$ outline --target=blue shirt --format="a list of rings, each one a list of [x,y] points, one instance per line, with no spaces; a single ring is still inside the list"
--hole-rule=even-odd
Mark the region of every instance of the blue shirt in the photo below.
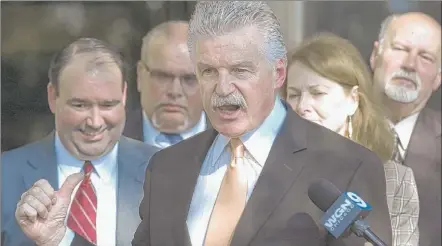
[[[143,138],[144,142],[157,147],[160,148],[165,148],[170,146],[171,144],[165,139],[167,138],[161,137],[161,133],[153,127],[150,121],[147,117],[143,111]],[[206,130],[206,117],[204,112],[203,112],[200,119],[194,127],[184,132],[180,133],[181,136],[183,140],[193,136],[205,130]]]
[[[203,163],[197,182],[192,199],[187,219],[187,225],[192,244],[194,246],[202,246],[204,242],[209,220],[228,164],[230,163],[230,150],[227,146],[231,138],[219,134],[215,139],[211,146]],[[247,171],[247,179],[248,187],[247,200],[249,199],[264,165],[274,141],[286,116],[286,110],[279,97],[277,96],[274,107],[270,114],[258,128],[243,135],[241,139],[245,147],[245,159],[244,164]]]

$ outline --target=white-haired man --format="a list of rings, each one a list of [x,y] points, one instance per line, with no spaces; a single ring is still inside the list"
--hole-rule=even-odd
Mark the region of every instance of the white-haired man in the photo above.
[[[189,50],[196,69],[205,111],[213,128],[161,151],[152,157],[144,186],[144,197],[140,207],[141,222],[131,244],[135,246],[158,245],[191,245],[195,246],[232,245],[345,245],[364,245],[364,240],[353,235],[346,238],[336,239],[327,234],[323,227],[318,228],[323,212],[312,203],[307,195],[309,186],[315,179],[324,178],[331,181],[342,190],[356,191],[375,208],[367,219],[375,233],[390,246],[391,242],[391,228],[386,198],[379,190],[385,190],[385,180],[372,177],[384,177],[382,162],[372,152],[316,124],[303,120],[278,98],[278,90],[283,85],[286,75],[286,49],[277,19],[266,3],[252,1],[197,2],[189,27]]]
[[[370,61],[371,66],[374,72],[374,89],[382,103],[386,107],[389,118],[396,132],[397,138],[397,153],[396,160],[413,169],[419,193],[420,211],[418,226],[420,234],[419,246],[441,245],[441,113],[427,108],[426,105],[432,93],[440,87],[441,79],[441,25],[431,17],[423,13],[411,12],[405,14],[389,16],[382,25],[378,41],[375,42]]]

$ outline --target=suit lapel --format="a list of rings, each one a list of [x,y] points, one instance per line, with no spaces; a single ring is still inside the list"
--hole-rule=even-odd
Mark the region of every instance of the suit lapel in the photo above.
[[[202,164],[211,145],[217,133],[214,129],[209,129],[194,137],[188,139],[169,148],[175,148],[176,156],[165,156],[161,159],[162,163],[154,163],[152,167],[155,171],[156,175],[151,177],[151,183],[152,187],[161,187],[155,193],[151,194],[150,204],[152,213],[150,215],[151,225],[151,242],[163,242],[163,245],[191,245],[186,222],[189,209],[193,194]],[[175,170],[172,172],[167,170],[171,168]],[[169,173],[166,178],[163,173]],[[182,165],[175,165],[177,161]],[[178,155],[180,159],[176,159]]]
[[[286,119],[273,144],[266,162],[252,194],[248,202],[234,234],[231,245],[248,245],[256,234],[279,204],[288,190],[293,184],[305,165],[304,156],[302,150],[306,149],[306,125],[301,118],[288,108]]]
[[[142,188],[144,179],[146,162],[148,161],[145,157],[138,152],[132,149],[126,138],[122,137],[119,142],[118,157],[118,177],[117,200],[117,226],[116,245],[126,245],[133,240],[133,234],[140,221],[139,212],[139,204],[142,194]]]
[[[430,113],[427,108],[421,111],[421,112],[418,118],[410,140],[409,146],[408,146],[405,158],[405,165],[412,167],[415,172],[419,170],[431,170],[421,165],[430,164],[434,162],[438,151],[441,152],[437,148],[437,142],[441,135],[440,127],[434,126]],[[421,161],[423,158],[434,158],[434,160]]]
[[[55,133],[53,132],[39,142],[35,144],[35,147],[29,155],[27,170],[24,170],[23,175],[26,188],[30,188],[34,183],[40,179],[46,179],[54,189],[58,190],[58,176],[56,155],[55,148]]]
[[[197,181],[202,165],[209,150],[215,138],[218,133],[212,128],[204,132],[201,137],[201,141],[198,145],[190,144],[189,142],[188,153],[193,153],[188,155],[187,156],[187,160],[182,161],[182,163],[189,163],[188,167],[181,164],[182,168],[180,178],[176,179],[174,183],[171,187],[180,187],[180,189],[173,189],[179,192],[182,199],[177,200],[179,204],[176,205],[176,215],[183,224],[180,223],[175,226],[175,230],[184,234],[178,236],[183,239],[181,240],[178,245],[185,245],[191,246],[190,235],[189,235],[186,222],[190,206]],[[201,146],[201,148],[195,148],[195,146]],[[184,231],[182,232],[183,227]]]

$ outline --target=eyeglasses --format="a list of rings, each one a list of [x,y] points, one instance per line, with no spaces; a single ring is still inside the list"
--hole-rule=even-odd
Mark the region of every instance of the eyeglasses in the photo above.
[[[199,86],[198,83],[196,76],[194,73],[190,74],[176,75],[159,69],[150,69],[148,65],[144,62],[140,60],[140,62],[146,70],[147,71],[148,71],[153,82],[160,86],[165,87],[172,85],[174,82],[175,78],[179,78],[180,84],[183,89],[184,92],[189,95],[193,94],[198,91]]]

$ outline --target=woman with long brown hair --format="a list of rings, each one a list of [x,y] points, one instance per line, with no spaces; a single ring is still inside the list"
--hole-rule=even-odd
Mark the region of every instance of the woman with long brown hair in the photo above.
[[[335,35],[323,33],[306,40],[288,55],[288,66],[287,87],[283,93],[287,101],[300,116],[317,123],[350,139],[366,147],[378,155],[384,162],[386,185],[386,194],[390,213],[393,238],[394,245],[406,245],[413,246],[418,245],[418,232],[417,223],[419,212],[419,207],[417,189],[411,168],[402,165],[392,160],[395,144],[393,134],[390,126],[379,107],[375,104],[371,90],[372,84],[369,70],[358,50],[348,41]]]

